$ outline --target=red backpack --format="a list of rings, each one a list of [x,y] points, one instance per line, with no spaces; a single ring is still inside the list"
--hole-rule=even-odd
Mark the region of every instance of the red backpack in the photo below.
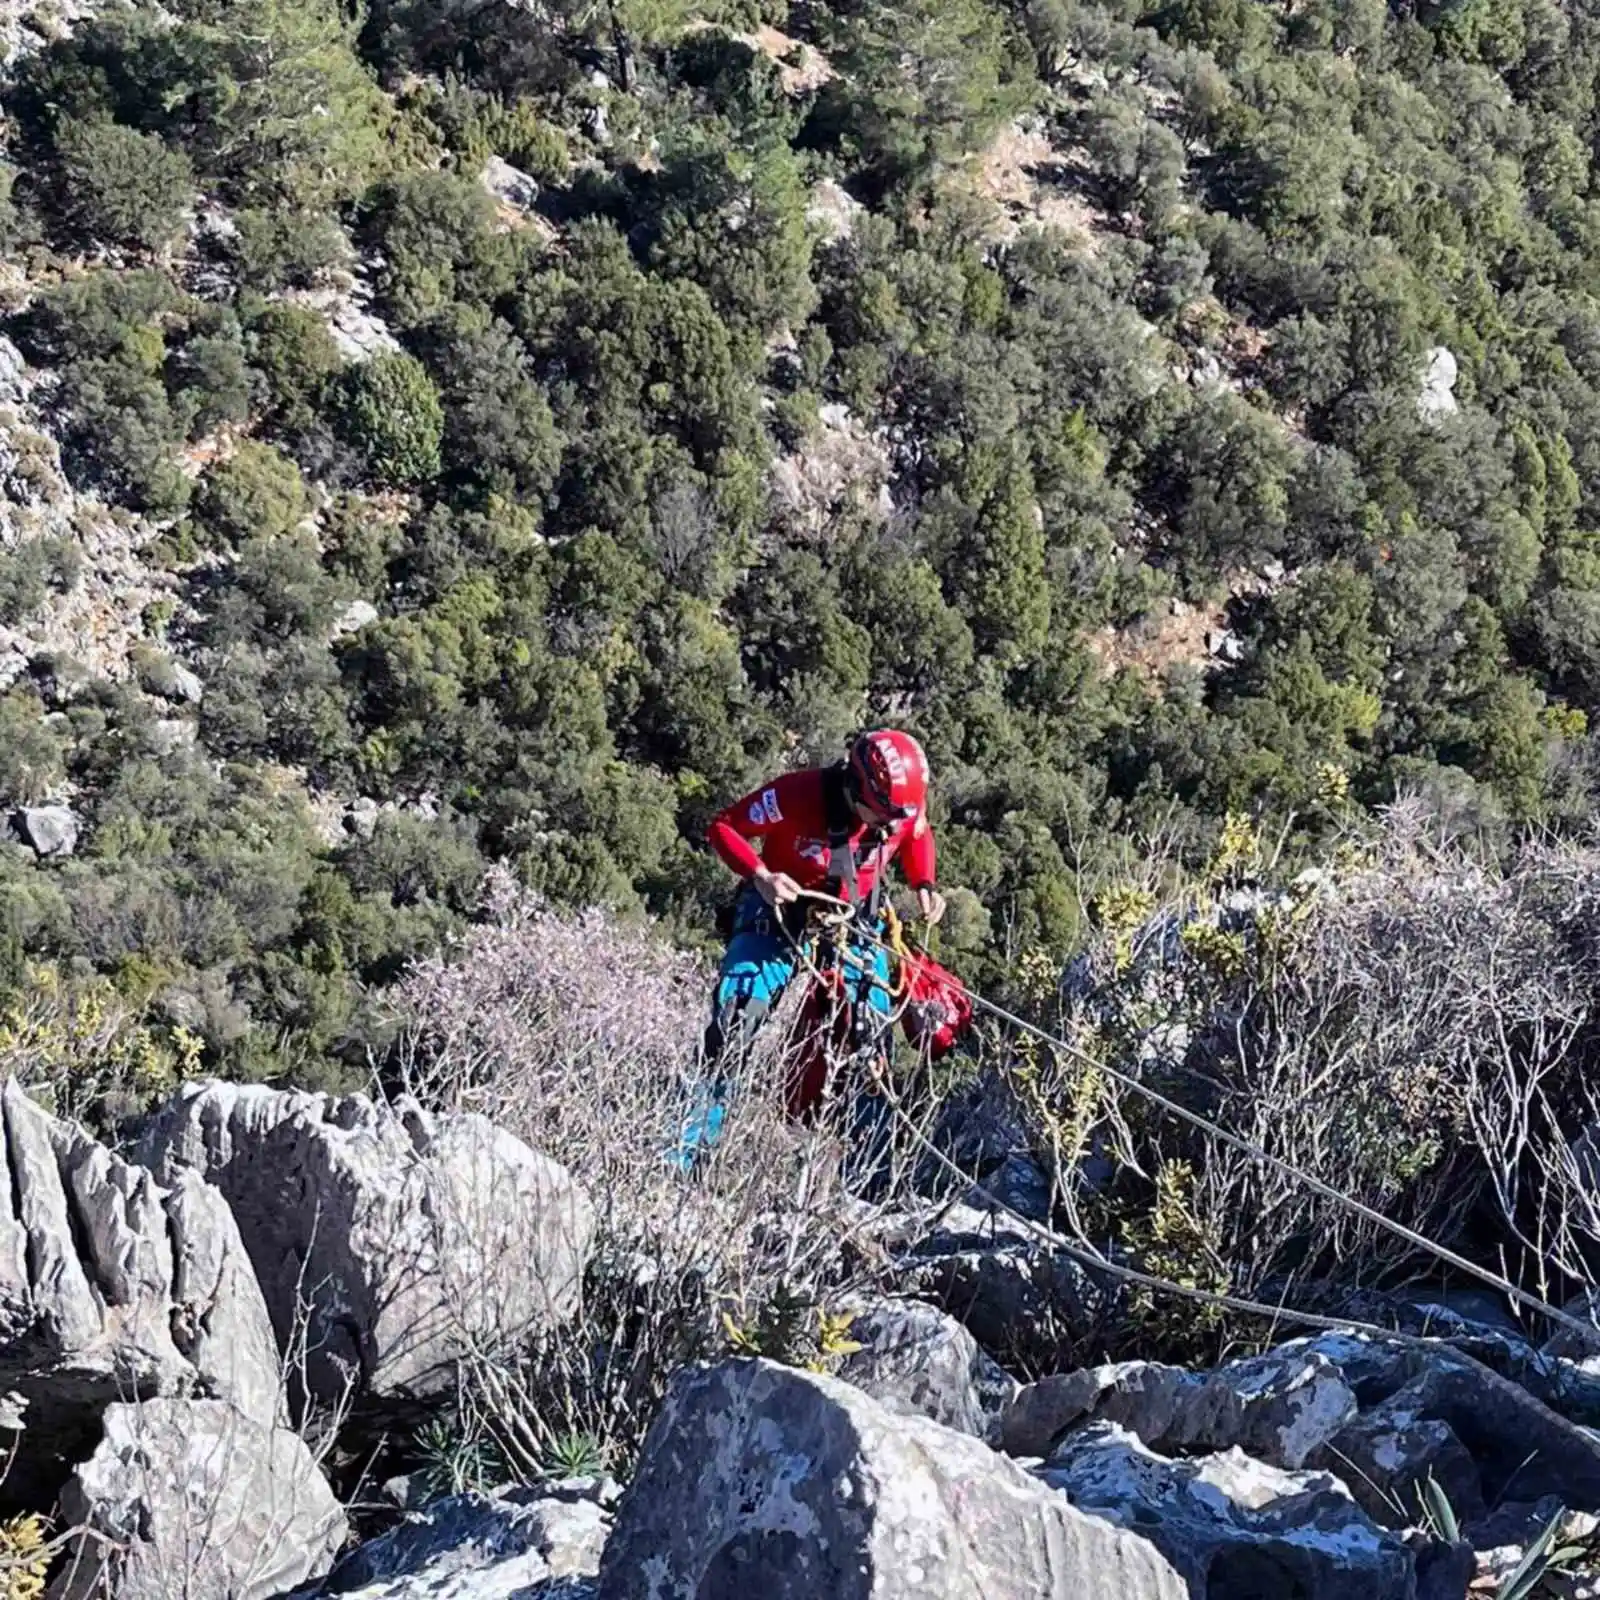
[[[916,1049],[926,1052],[930,1060],[938,1060],[952,1050],[971,1026],[974,1016],[972,997],[958,978],[927,956],[907,953],[901,956],[902,980],[906,987],[902,1025],[905,1038]]]

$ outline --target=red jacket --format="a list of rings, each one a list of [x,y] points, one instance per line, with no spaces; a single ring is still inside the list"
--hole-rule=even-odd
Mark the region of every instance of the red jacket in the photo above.
[[[789,876],[804,888],[822,889],[844,881],[842,865],[834,861],[829,839],[828,770],[815,768],[784,774],[732,804],[715,818],[707,834],[714,851],[741,878],[749,878],[760,864]],[[852,811],[842,812],[835,800],[835,820],[848,825],[847,841],[856,858],[857,893],[864,901],[881,871],[899,855],[903,875],[914,889],[935,884],[936,844],[925,811],[892,825],[880,845],[867,844],[868,829]],[[762,841],[759,853],[753,842]]]

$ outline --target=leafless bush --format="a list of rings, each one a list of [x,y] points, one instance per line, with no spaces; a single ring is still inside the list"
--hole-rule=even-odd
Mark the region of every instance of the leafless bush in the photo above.
[[[457,1408],[463,1429],[485,1428],[519,1474],[531,1477],[581,1435],[621,1462],[641,1436],[673,1368],[721,1347],[778,1295],[820,1311],[852,1282],[844,1248],[870,1210],[846,1182],[851,1097],[841,1093],[813,1122],[795,1123],[782,1110],[787,1041],[804,984],[796,983],[747,1058],[723,1061],[727,1122],[712,1155],[689,1177],[667,1158],[700,1093],[698,1055],[714,973],[644,929],[596,912],[560,915],[497,877],[489,884],[490,919],[444,956],[417,965],[401,987],[400,1085],[430,1107],[479,1110],[573,1172],[596,1204],[597,1222],[582,1306],[567,1324],[519,1347],[473,1347]],[[909,1146],[889,1139],[874,1192],[883,1206],[910,1181]]]
[[[279,1358],[275,1413],[250,1417],[229,1400],[141,1399],[130,1392],[114,1409],[111,1454],[87,1493],[70,1484],[60,1501],[65,1524],[39,1554],[60,1562],[51,1592],[66,1600],[107,1600],[127,1594],[203,1600],[223,1591],[242,1600],[265,1600],[306,1575],[307,1552],[322,1552],[324,1565],[345,1536],[345,1516],[324,1481],[327,1465],[355,1400],[358,1373],[351,1372],[343,1392],[325,1403],[304,1408],[295,1427],[288,1426],[290,1396],[306,1393],[307,1359],[314,1351],[313,1287],[302,1277],[294,1317]],[[4,1582],[5,1565],[0,1558],[0,1600],[10,1600]]]
[[[1260,1151],[1499,1273],[1547,1301],[1593,1283],[1600,1260],[1600,1107],[1595,1087],[1600,959],[1600,849],[1542,839],[1501,860],[1430,840],[1415,815],[1401,807],[1337,867],[1279,894],[1256,887],[1230,898],[1215,885],[1149,919],[1123,950],[1123,966],[1069,1014],[1086,1052],[1057,1069],[1053,1089],[1058,1124],[1072,1084],[1091,1083],[1079,1137],[1108,1140],[1131,1171],[1166,1183],[1166,1234],[1183,1233],[1193,1271],[1216,1286],[1303,1301],[1316,1280],[1351,1287],[1440,1274],[1436,1257],[1255,1156]],[[1207,1135],[1094,1078],[1093,1053],[1238,1135],[1248,1150]],[[1062,1186],[1069,1213],[1086,1233],[1118,1210],[1068,1180]],[[1493,1219],[1498,1235],[1484,1248],[1484,1222]]]

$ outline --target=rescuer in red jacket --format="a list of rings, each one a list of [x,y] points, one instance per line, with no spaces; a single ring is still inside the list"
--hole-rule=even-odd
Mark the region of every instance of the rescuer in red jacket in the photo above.
[[[922,747],[907,733],[881,728],[858,736],[843,762],[782,775],[727,807],[712,823],[708,838],[717,855],[747,883],[735,909],[733,932],[719,974],[707,1052],[719,1055],[733,1029],[748,1037],[784,991],[796,970],[794,940],[803,912],[799,899],[801,889],[824,890],[856,904],[875,906],[887,867],[897,860],[930,925],[942,917],[946,904],[936,885],[936,846],[926,812],[928,766]],[[873,956],[882,974],[882,1010],[889,1010],[887,954],[879,948]]]

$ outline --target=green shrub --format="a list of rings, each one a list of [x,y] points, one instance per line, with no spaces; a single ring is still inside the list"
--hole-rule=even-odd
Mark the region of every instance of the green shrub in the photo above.
[[[318,406],[330,380],[343,364],[339,349],[321,316],[306,307],[272,302],[255,311],[246,321],[245,346],[248,363],[258,373],[265,392],[263,398],[272,418],[290,431],[303,432],[315,422]]]
[[[405,486],[429,480],[440,472],[444,416],[438,393],[422,364],[406,353],[384,354],[347,368],[341,377],[337,401],[338,424],[347,441],[362,454],[373,477],[386,484]]]
[[[0,551],[0,621],[14,627],[42,607],[52,590],[65,591],[74,585],[83,568],[82,552],[69,539],[47,535],[23,544],[11,551]]]
[[[194,499],[194,515],[213,540],[231,548],[256,537],[271,538],[286,534],[306,516],[310,504],[298,466],[272,446],[246,439],[232,456],[208,468],[201,478]]]
[[[177,234],[195,195],[194,169],[184,152],[169,149],[159,136],[109,122],[85,123],[69,122],[57,135],[60,207],[68,225],[97,240],[151,250],[162,250]]]
[[[48,797],[64,776],[64,743],[58,732],[43,721],[44,706],[32,688],[20,688],[0,696],[0,801],[10,805],[34,804]]]
[[[330,268],[344,262],[350,255],[348,243],[336,220],[325,213],[246,208],[234,218],[237,233],[232,246],[242,286],[264,292],[312,285]]]

